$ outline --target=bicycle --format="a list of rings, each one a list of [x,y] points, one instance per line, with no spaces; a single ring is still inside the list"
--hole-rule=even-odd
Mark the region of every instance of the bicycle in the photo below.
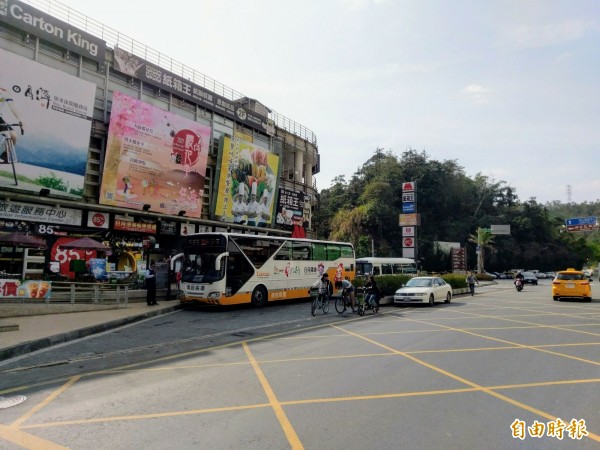
[[[329,310],[329,299],[328,295],[319,293],[317,289],[311,289],[309,292],[312,298],[311,307],[311,316],[315,316],[318,309],[322,309],[323,313],[327,314]]]
[[[335,308],[339,315],[340,314],[344,313],[349,306],[354,314],[357,310],[357,305],[352,303],[349,292],[345,289],[343,289],[341,295],[336,298],[335,303]]]
[[[379,310],[379,305],[376,298],[370,302],[366,302],[365,297],[366,299],[367,293],[366,295],[363,291],[359,297],[358,295],[358,313],[360,316],[364,316],[365,312],[369,310],[373,310],[373,314],[377,314]]]
[[[17,158],[15,146],[10,134],[12,127],[19,127],[22,135],[25,133],[21,123],[9,124],[3,123],[5,124],[0,124],[0,136],[2,136],[2,140],[0,140],[0,163],[5,164],[11,164],[12,166],[15,185],[18,185],[17,175],[16,174],[15,163],[17,162]]]

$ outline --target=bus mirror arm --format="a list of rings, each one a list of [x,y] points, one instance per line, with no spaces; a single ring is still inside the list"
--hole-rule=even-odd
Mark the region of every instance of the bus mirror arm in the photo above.
[[[219,271],[221,266],[221,259],[224,257],[228,257],[230,253],[226,252],[217,256],[217,257],[215,260],[215,267],[214,267],[216,271]]]
[[[176,260],[184,257],[184,253],[180,253],[171,257],[170,264],[170,270],[173,271],[175,266],[175,262]]]

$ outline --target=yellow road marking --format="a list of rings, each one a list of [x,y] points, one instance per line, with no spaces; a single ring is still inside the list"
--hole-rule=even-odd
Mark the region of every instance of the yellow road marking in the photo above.
[[[18,427],[35,413],[40,410],[51,402],[72,385],[82,377],[76,376],[70,379],[69,381],[49,395],[49,396],[40,403],[16,420],[10,425],[13,427]]]
[[[249,348],[247,342],[242,342],[243,348],[260,382],[262,387],[266,394],[270,404],[274,411],[285,434],[292,448],[299,450],[304,448],[282,407],[263,372]]]
[[[50,428],[60,426],[76,425],[124,421],[143,420],[159,418],[174,417],[193,415],[212,413],[229,412],[271,407],[271,404],[266,403],[262,404],[242,405],[235,406],[212,408],[195,410],[173,411],[169,412],[146,414],[142,414],[126,416],[116,416],[100,418],[73,420],[34,424],[23,426],[22,429]]]
[[[518,401],[471,381],[433,365],[419,359],[407,353],[400,351],[361,335],[341,328],[336,325],[332,326],[354,336],[365,340],[373,344],[386,349],[391,352],[398,354],[430,369],[469,386],[515,406],[553,421],[557,419],[557,417],[538,409]],[[599,442],[600,442],[600,436],[590,432],[588,437]]]
[[[68,450],[68,448],[30,434],[26,433],[15,427],[2,425],[0,423],[0,438],[13,443],[27,449],[34,450]]]

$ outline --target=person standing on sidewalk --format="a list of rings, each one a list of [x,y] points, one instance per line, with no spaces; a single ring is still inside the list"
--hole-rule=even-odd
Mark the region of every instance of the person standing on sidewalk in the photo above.
[[[159,305],[156,301],[156,278],[155,265],[156,264],[152,263],[149,270],[147,271],[146,276],[147,301],[147,306],[155,305]]]
[[[475,283],[479,284],[479,283],[475,275],[472,272],[468,274],[466,278],[466,282],[468,285],[472,296],[474,295],[475,287]]]

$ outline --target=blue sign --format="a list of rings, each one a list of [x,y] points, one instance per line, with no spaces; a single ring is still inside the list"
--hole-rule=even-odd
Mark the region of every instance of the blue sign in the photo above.
[[[403,202],[402,205],[402,212],[405,213],[414,213],[415,211],[415,202]]]
[[[582,225],[596,225],[597,223],[597,217],[593,216],[589,217],[574,218],[566,219],[565,222],[567,226]]]

